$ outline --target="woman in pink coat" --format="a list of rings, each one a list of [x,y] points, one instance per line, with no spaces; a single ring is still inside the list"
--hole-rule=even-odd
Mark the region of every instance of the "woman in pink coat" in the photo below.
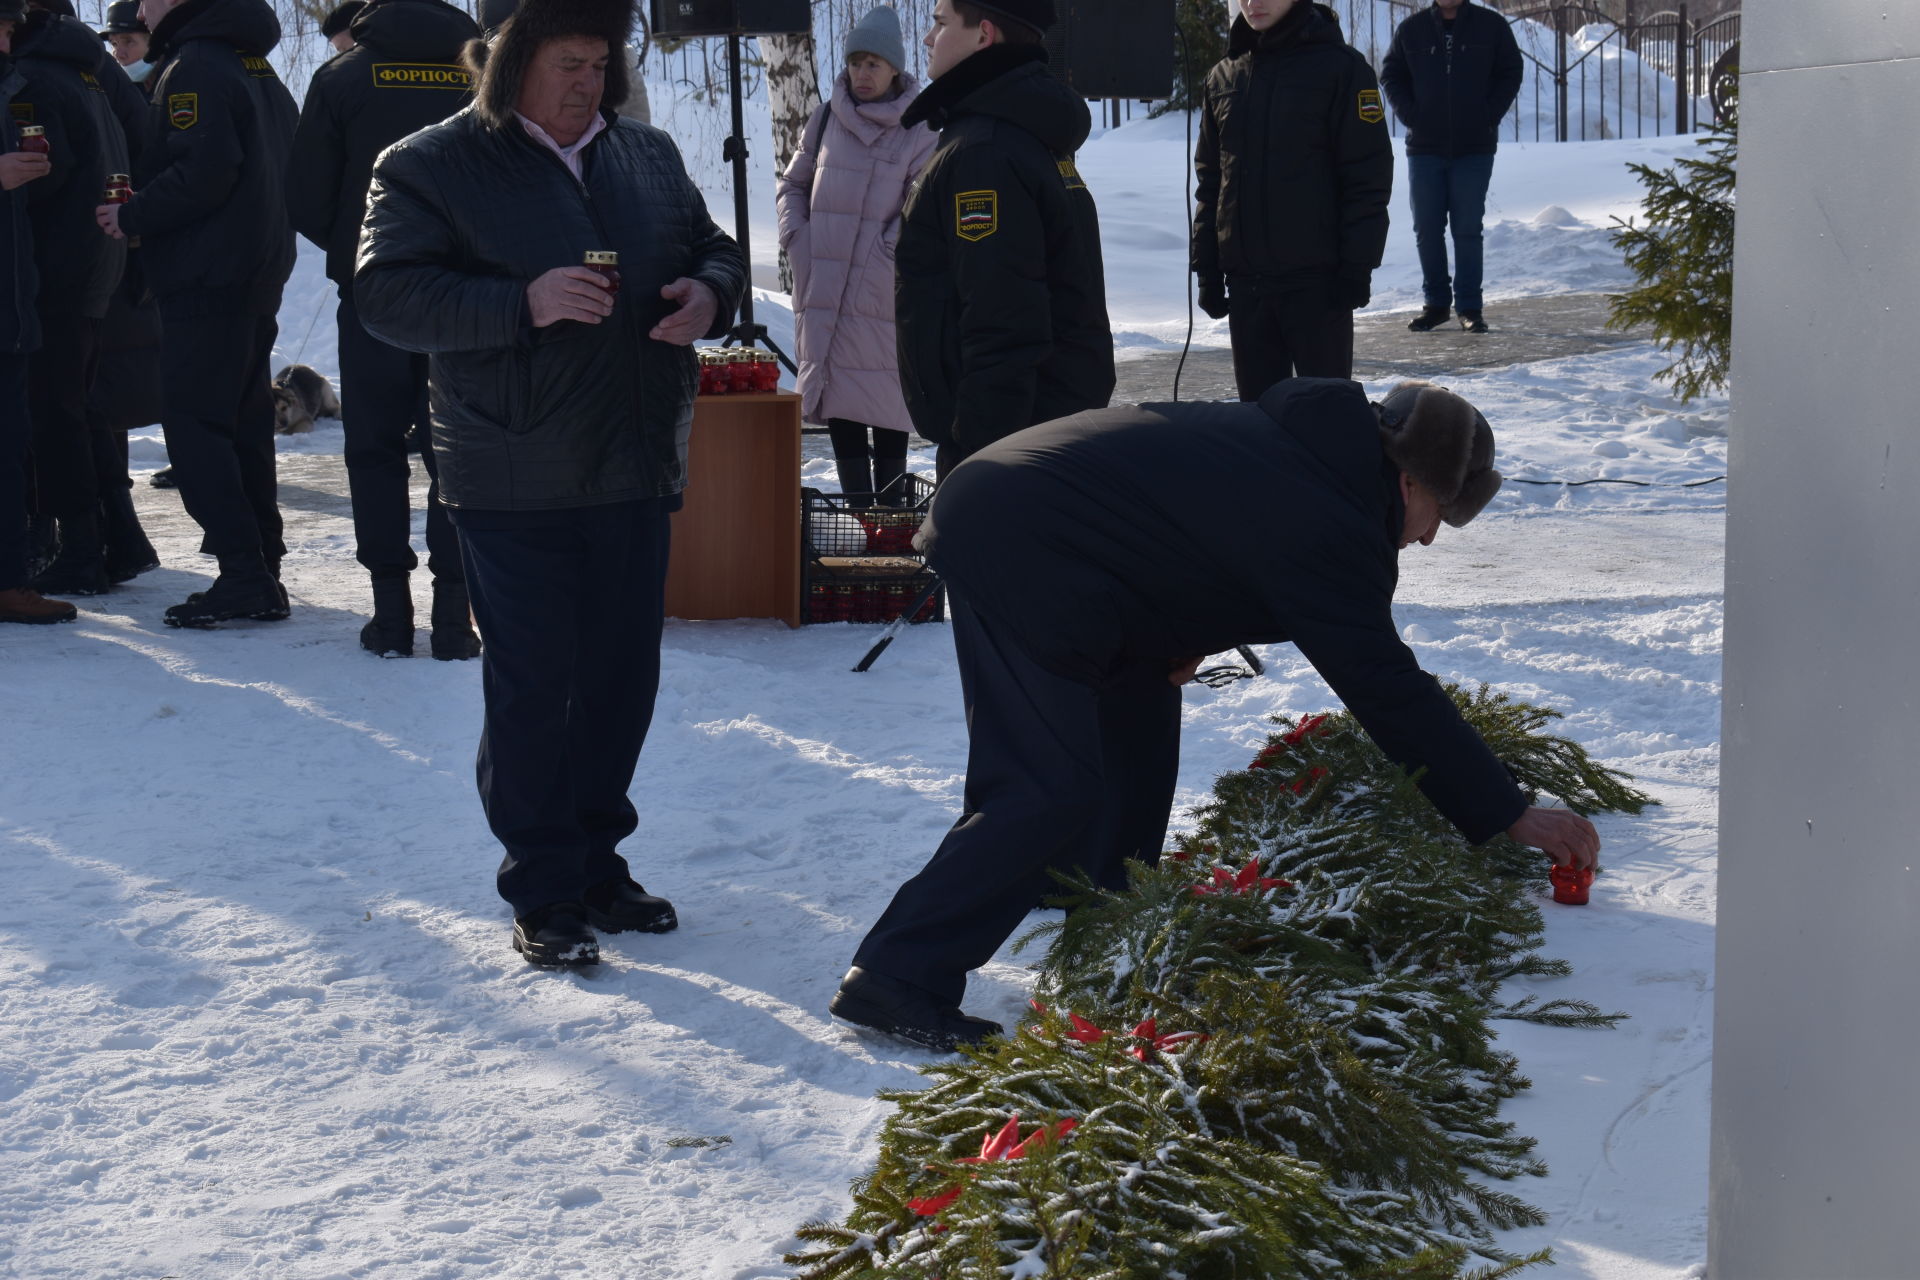
[[[924,126],[902,129],[899,117],[919,91],[915,79],[901,70],[905,58],[898,18],[891,7],[874,8],[853,28],[847,43],[847,66],[835,80],[830,100],[810,122],[797,152],[777,185],[779,237],[792,265],[800,392],[806,421],[828,425],[843,493],[879,494],[883,503],[904,504],[907,438],[911,426],[899,382],[894,324],[894,248],[907,190],[935,147],[938,137]]]

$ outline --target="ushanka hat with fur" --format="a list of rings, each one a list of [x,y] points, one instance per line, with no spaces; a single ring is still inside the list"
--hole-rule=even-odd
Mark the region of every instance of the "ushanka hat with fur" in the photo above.
[[[1502,477],[1493,467],[1495,444],[1491,428],[1479,411],[1461,396],[1427,382],[1411,381],[1401,384],[1376,405],[1383,451],[1395,465],[1439,499],[1442,518],[1452,527],[1464,526],[1480,513],[1502,485]]]
[[[469,41],[462,55],[476,77],[474,113],[496,129],[511,123],[526,73],[541,46],[551,40],[579,37],[606,40],[609,52],[602,103],[607,106],[627,101],[630,71],[625,51],[633,17],[631,0],[519,0],[489,39]],[[492,16],[506,6],[495,4],[487,7]]]

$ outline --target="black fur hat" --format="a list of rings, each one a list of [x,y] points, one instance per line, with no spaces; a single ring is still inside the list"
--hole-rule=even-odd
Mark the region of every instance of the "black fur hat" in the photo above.
[[[550,40],[578,37],[604,39],[610,46],[602,104],[609,107],[626,101],[630,86],[626,48],[633,17],[632,0],[521,0],[490,39],[469,41],[462,56],[477,78],[473,112],[496,129],[512,122],[525,74],[539,48]]]
[[[1451,526],[1462,527],[1476,517],[1501,487],[1502,477],[1492,466],[1496,449],[1491,428],[1479,411],[1462,397],[1425,381],[1403,382],[1376,405],[1383,452],[1403,472],[1440,500],[1442,518]]]
[[[989,18],[996,19],[1004,17],[1015,20],[1044,34],[1056,23],[1056,13],[1052,0],[972,0],[974,7],[987,11]]]

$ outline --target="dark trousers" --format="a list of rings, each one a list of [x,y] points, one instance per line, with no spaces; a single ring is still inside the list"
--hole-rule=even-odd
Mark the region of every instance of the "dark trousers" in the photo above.
[[[31,435],[31,422],[28,405],[28,356],[0,353],[0,590],[12,590],[27,584],[27,491],[26,458]]]
[[[519,916],[555,902],[577,901],[590,886],[628,875],[628,864],[614,849],[639,823],[627,794],[653,712],[657,688],[673,498],[547,511],[452,510],[483,648],[484,727],[477,760],[477,784],[491,830],[505,848],[497,889]]]
[[[1430,309],[1452,306],[1459,311],[1475,312],[1482,309],[1483,247],[1483,219],[1494,154],[1460,156],[1412,155],[1407,156],[1410,194],[1417,251],[1422,270],[1424,302]],[[1454,274],[1449,279],[1447,240],[1450,225],[1454,249]]]
[[[369,335],[357,318],[350,291],[342,291],[337,312],[345,459],[352,505],[358,562],[375,576],[403,575],[418,566],[412,543],[407,434],[417,427],[422,444],[421,459],[428,476],[426,543],[432,576],[458,582],[462,576],[458,539],[439,499],[436,468],[429,439],[428,356],[393,347]]]
[[[1229,325],[1236,385],[1241,401],[1253,401],[1276,383],[1290,377],[1351,378],[1353,363],[1353,311],[1334,302],[1323,287],[1279,293],[1229,280]]]
[[[830,418],[827,424],[842,494],[872,494],[888,505],[904,505],[906,494],[905,477],[908,440],[905,432],[876,427],[848,419]]]
[[[167,354],[163,364],[163,428],[170,462],[185,508],[203,531],[203,549],[225,559],[261,555],[276,563],[285,553],[277,494],[274,418],[268,368],[277,329],[275,318],[192,309],[182,315],[161,299],[161,312],[167,338]]]
[[[1160,672],[1150,672],[1128,687],[1103,692],[1047,672],[985,618],[957,601],[951,611],[971,737],[962,814],[925,867],[902,886],[857,951],[854,964],[920,986],[945,1002],[960,1003],[967,973],[989,960],[1040,898],[1057,885],[1047,870],[1081,868],[1102,886],[1124,886],[1126,859],[1157,862],[1164,841],[1177,774],[1181,696]]]
[[[43,341],[41,349],[30,359],[28,383],[29,411],[33,425],[32,448],[40,514],[67,520],[91,519],[98,497],[87,411],[88,395],[97,363],[96,321],[74,314],[41,315]]]

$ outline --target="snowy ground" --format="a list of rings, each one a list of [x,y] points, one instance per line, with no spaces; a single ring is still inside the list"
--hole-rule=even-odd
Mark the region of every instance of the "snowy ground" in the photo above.
[[[608,940],[606,964],[585,976],[533,972],[512,955],[470,770],[480,704],[477,665],[373,661],[354,646],[366,594],[341,506],[335,426],[288,443],[282,498],[302,534],[288,565],[294,620],[185,634],[158,626],[159,612],[205,579],[174,495],[139,487],[168,567],[88,606],[76,626],[0,633],[0,675],[10,696],[0,762],[0,841],[10,889],[0,909],[0,1274],[37,1280],[586,1277],[626,1280],[770,1277],[796,1223],[843,1211],[885,1114],[872,1092],[911,1083],[926,1055],[871,1043],[828,1021],[823,1008],[859,937],[957,812],[965,750],[958,691],[944,627],[912,630],[868,676],[847,672],[873,628],[671,623],[658,717],[633,790],[644,824],[627,848],[642,880],[679,904],[680,933]],[[1659,356],[1636,347],[1455,378],[1495,424],[1509,475],[1643,479],[1659,487],[1508,488],[1474,526],[1404,555],[1399,621],[1429,668],[1564,708],[1566,731],[1665,802],[1644,818],[1604,820],[1606,871],[1587,910],[1549,907],[1549,949],[1577,966],[1549,988],[1633,1015],[1611,1033],[1503,1026],[1536,1086],[1507,1112],[1540,1141],[1553,1175],[1514,1188],[1552,1216],[1510,1246],[1553,1245],[1568,1280],[1670,1280],[1702,1273],[1704,1222],[1724,486],[1672,487],[1725,470],[1724,402],[1683,412],[1650,380]],[[1116,323],[1147,335],[1184,327],[1177,248],[1115,237],[1179,227],[1178,188],[1148,190],[1153,165],[1179,170],[1179,145],[1118,134],[1089,147],[1082,166],[1103,196]],[[1526,254],[1555,237],[1512,229],[1492,281],[1579,289],[1601,216],[1632,204],[1620,163],[1658,148],[1627,142],[1502,150],[1500,207],[1519,222],[1554,204],[1583,219],[1586,249]],[[1289,646],[1267,650],[1272,678],[1186,694],[1182,810],[1259,743],[1267,715],[1324,708],[1330,695]],[[1007,1020],[1024,1002],[1023,959],[1004,954],[973,983],[971,1008]],[[297,341],[314,264],[303,259],[307,294],[291,293],[282,333]],[[1392,249],[1380,295],[1405,285]],[[159,465],[158,441],[140,441],[137,465]]]

